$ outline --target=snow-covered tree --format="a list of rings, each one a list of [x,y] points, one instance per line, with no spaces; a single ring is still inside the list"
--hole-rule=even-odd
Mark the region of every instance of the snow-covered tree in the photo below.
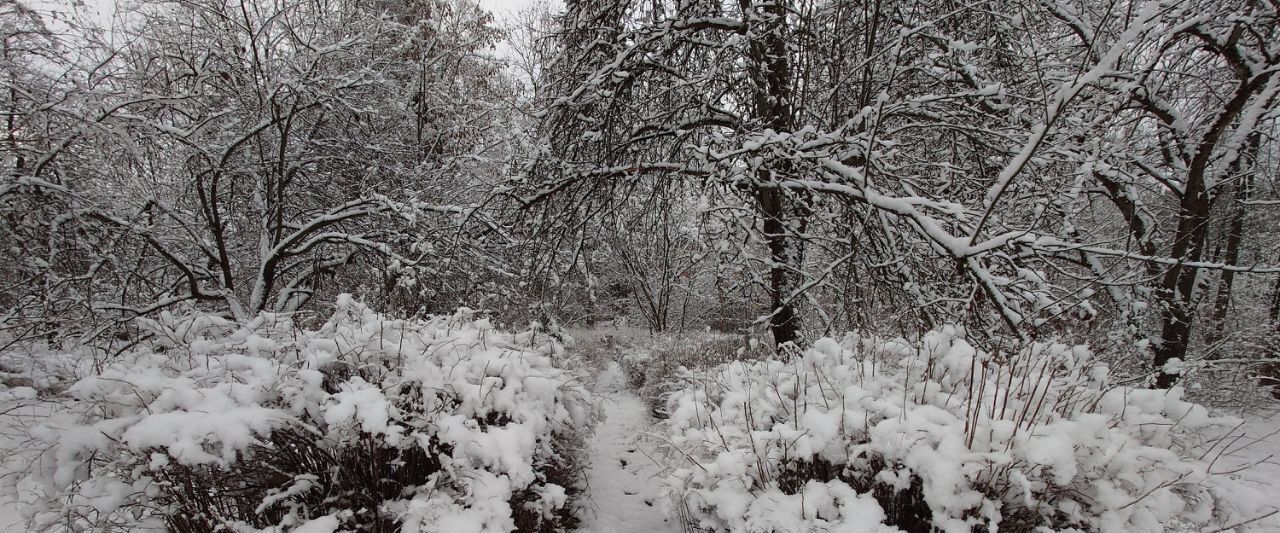
[[[650,182],[700,185],[716,197],[713,210],[754,231],[761,248],[746,256],[771,295],[767,315],[777,343],[798,338],[801,302],[810,299],[810,314],[822,318],[831,306],[815,300],[850,262],[860,284],[880,286],[890,308],[909,308],[923,326],[941,316],[970,322],[994,337],[1070,332],[1105,309],[1154,349],[1155,369],[1185,356],[1195,317],[1193,287],[1206,272],[1276,273],[1264,260],[1236,259],[1205,261],[1204,245],[1215,188],[1227,189],[1251,164],[1246,140],[1275,126],[1275,5],[1252,2],[994,2],[960,5],[932,2],[615,2],[571,4],[562,22],[560,55],[546,70],[543,148],[515,188],[530,210],[580,229]],[[1164,188],[1178,202],[1166,227],[1156,230],[1138,203],[1137,188]],[[1155,319],[1141,312],[1153,303],[1160,309]],[[1090,225],[1085,216],[1122,222]],[[1174,374],[1165,371],[1158,384],[1170,385]]]
[[[500,168],[510,133],[504,128],[511,92],[498,62],[482,54],[500,37],[483,11],[463,0],[396,6],[403,14],[362,2],[243,1],[153,2],[129,8],[112,40],[123,45],[85,45],[97,57],[63,85],[67,98],[29,113],[61,116],[69,125],[65,134],[42,141],[48,148],[27,158],[4,192],[13,198],[38,196],[58,205],[36,223],[50,243],[28,280],[16,280],[23,295],[70,283],[73,307],[126,319],[182,303],[200,303],[244,319],[264,310],[293,312],[318,293],[357,289],[384,299],[400,294],[401,306],[428,306],[440,292],[473,290],[453,285],[478,281],[492,257],[473,237],[492,228],[481,223],[475,208]],[[70,259],[79,263],[59,270],[51,266]],[[25,310],[38,316],[51,310]]]

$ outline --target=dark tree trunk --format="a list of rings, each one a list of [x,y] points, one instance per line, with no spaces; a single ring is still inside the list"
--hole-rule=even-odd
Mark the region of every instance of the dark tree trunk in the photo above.
[[[807,208],[804,199],[775,185],[794,171],[788,160],[773,160],[765,163],[756,173],[758,185],[755,195],[762,218],[764,236],[770,255],[770,327],[776,346],[800,341],[801,322],[793,296],[799,286],[797,282],[804,257],[803,234],[807,221]],[[739,0],[739,6],[750,27],[748,33],[755,36],[749,43],[748,56],[755,67],[752,78],[754,88],[753,103],[755,115],[764,126],[778,133],[789,132],[793,129],[792,90],[791,70],[786,47],[786,35],[788,6],[783,2],[758,2]]]
[[[1173,289],[1162,286],[1159,290],[1166,294],[1161,297],[1162,302],[1165,307],[1161,316],[1162,321],[1161,336],[1154,352],[1153,366],[1158,373],[1156,388],[1169,388],[1177,382],[1179,375],[1165,371],[1165,366],[1175,359],[1184,360],[1189,347],[1192,330],[1189,296],[1195,276],[1185,274],[1176,278],[1176,283]]]
[[[1227,232],[1225,256],[1223,262],[1229,265],[1237,265],[1239,258],[1247,209],[1245,202],[1249,200],[1253,183],[1254,159],[1260,144],[1260,136],[1256,134],[1251,136],[1245,154],[1238,160],[1234,174],[1239,174],[1239,181],[1235,188],[1232,217]],[[1224,337],[1231,299],[1235,272],[1231,270],[1223,270],[1215,298],[1210,324],[1210,329],[1206,335],[1206,344],[1214,345]],[[1220,352],[1214,351],[1210,356],[1216,358],[1220,356]]]
[[[1269,387],[1274,398],[1280,399],[1280,362],[1271,362],[1262,365],[1259,369],[1258,382],[1260,386]],[[1272,338],[1280,338],[1280,275],[1276,275],[1272,286],[1271,299],[1268,315]],[[1261,358],[1276,358],[1275,349],[1262,351]]]
[[[1272,288],[1272,297],[1268,315],[1270,324],[1280,333],[1280,275],[1275,275],[1275,279]],[[1280,263],[1280,256],[1276,260]]]
[[[1157,298],[1161,305],[1161,334],[1153,352],[1153,366],[1157,373],[1156,388],[1167,388],[1173,386],[1179,378],[1178,374],[1165,371],[1165,365],[1176,359],[1185,361],[1192,333],[1193,309],[1192,303],[1198,268],[1185,265],[1181,262],[1197,262],[1202,258],[1209,225],[1211,202],[1210,192],[1205,188],[1205,175],[1209,157],[1197,157],[1189,170],[1178,213],[1178,223],[1171,253],[1172,257],[1182,261],[1169,268],[1157,289]],[[1201,148],[1212,149],[1213,145]]]
[[[15,161],[12,175],[14,179],[21,177],[25,170],[25,159],[17,138],[17,132],[18,126],[16,120],[20,113],[18,105],[18,82],[16,73],[11,73],[8,80],[9,86],[8,102],[9,106],[6,119],[6,128],[7,142],[15,157]],[[7,64],[10,59],[11,52],[9,44],[6,39],[3,43],[3,58]]]
[[[1271,387],[1271,396],[1280,401],[1280,363],[1268,363],[1262,365],[1258,372],[1258,384],[1263,387]],[[1276,275],[1275,281],[1271,283],[1271,307],[1267,311],[1267,322],[1271,324],[1271,338],[1280,338],[1280,275]],[[1271,345],[1270,349],[1263,349],[1261,356],[1265,359],[1275,360],[1280,356],[1277,352],[1275,345]],[[1280,257],[1275,259],[1280,262]]]
[[[791,301],[791,295],[799,285],[793,281],[798,277],[791,269],[798,268],[803,256],[802,241],[797,237],[791,237],[786,226],[786,220],[794,220],[801,225],[795,229],[803,233],[804,218],[792,217],[787,213],[786,204],[788,200],[783,191],[775,189],[760,190],[757,197],[764,218],[763,229],[771,260],[769,290],[771,301],[771,310],[770,328],[777,345],[798,341],[801,321],[797,314],[795,303]]]
[[[1157,373],[1156,388],[1167,388],[1175,384],[1180,375],[1165,371],[1166,364],[1175,359],[1185,360],[1190,344],[1193,325],[1193,295],[1199,268],[1184,263],[1199,261],[1203,256],[1210,218],[1212,192],[1207,189],[1209,166],[1221,139],[1249,103],[1259,78],[1251,78],[1246,71],[1237,71],[1238,80],[1233,97],[1227,102],[1196,145],[1187,165],[1186,178],[1178,213],[1178,223],[1170,256],[1180,261],[1166,272],[1157,291],[1157,299],[1161,306],[1161,334],[1153,353],[1153,366]]]

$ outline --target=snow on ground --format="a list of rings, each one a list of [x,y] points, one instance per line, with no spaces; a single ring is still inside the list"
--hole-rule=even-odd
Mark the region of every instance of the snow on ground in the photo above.
[[[679,524],[666,518],[661,506],[659,466],[651,458],[651,445],[644,438],[645,433],[653,429],[654,424],[643,401],[626,387],[622,371],[617,362],[611,362],[597,380],[597,395],[603,399],[604,420],[598,425],[592,439],[588,469],[589,499],[587,516],[580,531],[584,533],[653,533],[680,532]]]
[[[596,386],[606,418],[599,425],[592,440],[588,469],[589,493],[588,510],[580,533],[675,533],[680,531],[678,523],[665,517],[660,499],[659,467],[647,455],[653,444],[643,436],[656,427],[641,399],[626,387],[623,374],[615,361],[599,375]],[[1246,424],[1237,432],[1248,435],[1224,447],[1228,450],[1215,463],[1214,472],[1227,472],[1242,469],[1232,475],[1257,488],[1258,496],[1280,502],[1280,434],[1280,410],[1266,415],[1248,414]],[[20,517],[18,504],[0,498],[0,533],[20,533],[27,530]],[[1266,530],[1274,524],[1280,527],[1279,515],[1253,524]],[[0,432],[0,439],[9,440],[13,438],[11,427]],[[13,426],[12,416],[3,417],[4,426]]]
[[[0,533],[17,533],[23,531],[25,527],[21,518],[19,504],[4,497],[0,497]]]
[[[23,457],[23,448],[14,444],[21,441],[22,426],[30,423],[31,420],[40,420],[50,414],[49,406],[32,405],[26,402],[12,401],[0,401],[0,453],[8,454],[14,449],[14,456],[0,455],[0,471],[30,459]],[[0,491],[0,533],[21,533],[29,530],[21,514],[22,504],[13,500],[5,491]],[[0,483],[6,483],[10,480],[0,479]]]
[[[1274,509],[1280,506],[1280,443],[1280,409],[1264,414],[1250,414],[1244,416],[1245,423],[1236,433],[1245,436],[1230,441],[1219,447],[1226,450],[1214,463],[1213,472],[1227,472],[1246,486],[1256,488],[1257,497],[1262,501],[1271,503],[1267,506]],[[1258,521],[1255,525],[1263,531],[1280,531],[1280,512]],[[1252,517],[1241,517],[1241,521],[1247,521]]]

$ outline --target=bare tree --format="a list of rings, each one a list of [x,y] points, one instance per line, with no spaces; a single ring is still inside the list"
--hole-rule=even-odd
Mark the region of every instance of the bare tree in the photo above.
[[[36,291],[35,286],[70,285],[87,312],[127,319],[178,304],[194,303],[225,310],[239,319],[264,311],[294,311],[305,305],[331,279],[389,290],[399,286],[438,292],[445,277],[431,274],[439,265],[427,263],[445,256],[464,267],[490,263],[490,253],[471,238],[496,227],[478,222],[477,206],[507,150],[506,100],[499,64],[475,53],[494,43],[499,35],[485,24],[489,17],[471,4],[423,3],[423,19],[398,21],[358,2],[242,1],[233,3],[189,1],[140,5],[115,32],[124,46],[86,45],[98,54],[97,62],[77,73],[89,81],[75,86],[64,101],[31,112],[24,120],[52,114],[69,125],[64,135],[18,147],[32,153],[7,195],[36,195],[53,202],[46,217],[34,221],[54,243],[20,291]],[[73,264],[56,274],[50,266],[66,260],[66,243],[74,243]],[[374,272],[397,273],[388,288]],[[30,311],[45,317],[49,309]]]
[[[921,6],[909,3],[777,2],[608,3],[593,13],[630,13],[625,23],[589,25],[591,47],[563,47],[572,70],[548,76],[583,81],[553,83],[543,130],[556,145],[545,149],[516,191],[546,219],[573,220],[577,228],[634,191],[643,178],[704,185],[728,214],[748,206],[766,252],[760,264],[768,271],[769,320],[778,343],[795,339],[798,303],[808,298],[815,315],[826,313],[814,294],[848,263],[886,250],[868,282],[904,288],[892,298],[919,309],[921,320],[960,320],[993,334],[997,326],[1024,340],[1090,320],[1099,312],[1093,295],[1101,288],[1135,337],[1147,330],[1143,296],[1150,294],[1160,313],[1152,338],[1154,368],[1186,357],[1192,328],[1196,281],[1205,271],[1274,275],[1276,266],[1205,260],[1205,243],[1215,193],[1245,173],[1239,162],[1245,140],[1275,119],[1276,102],[1273,25],[1275,5],[1187,1],[1174,4],[1006,3],[995,6]],[[1173,227],[1158,224],[1142,191],[1154,186],[1174,196]],[[571,5],[564,35],[587,32]],[[1090,227],[1089,215],[1121,222]],[[1156,385],[1169,386],[1177,376],[1163,371]],[[856,24],[842,14],[863,13]]]

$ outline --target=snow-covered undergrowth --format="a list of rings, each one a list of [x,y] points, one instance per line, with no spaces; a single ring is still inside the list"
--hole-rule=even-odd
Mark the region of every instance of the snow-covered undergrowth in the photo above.
[[[684,373],[682,388],[667,396],[669,455],[674,471],[667,481],[676,513],[691,531],[768,532],[841,531],[1059,531],[1160,532],[1169,527],[1234,525],[1266,512],[1265,504],[1211,472],[1215,451],[1237,420],[1212,417],[1204,408],[1181,399],[1181,389],[1147,390],[1110,385],[1105,367],[1091,365],[1087,348],[1041,343],[1019,354],[995,355],[974,349],[959,330],[949,327],[927,334],[919,344],[851,336],[839,341],[824,338],[792,361],[770,359],[752,363],[731,362],[706,373]]]
[[[639,394],[649,407],[652,415],[664,417],[664,398],[680,386],[679,373],[691,370],[703,370],[715,367],[730,361],[752,360],[762,358],[772,353],[772,349],[765,343],[739,335],[719,333],[706,333],[660,337],[648,350],[635,350],[621,354],[619,363],[627,379],[627,384]]]
[[[240,327],[213,316],[168,317],[145,324],[156,335],[94,376],[81,379],[68,389],[64,412],[30,429],[30,446],[40,446],[39,457],[8,479],[39,482],[41,506],[30,511],[37,524],[74,531],[154,526],[176,531],[278,532],[389,531],[421,532],[556,531],[572,526],[579,483],[579,455],[596,417],[592,399],[576,375],[555,364],[564,350],[556,340],[538,332],[502,333],[464,309],[455,315],[416,320],[389,320],[344,296],[330,320],[315,331],[301,328],[285,316],[264,315]]]

